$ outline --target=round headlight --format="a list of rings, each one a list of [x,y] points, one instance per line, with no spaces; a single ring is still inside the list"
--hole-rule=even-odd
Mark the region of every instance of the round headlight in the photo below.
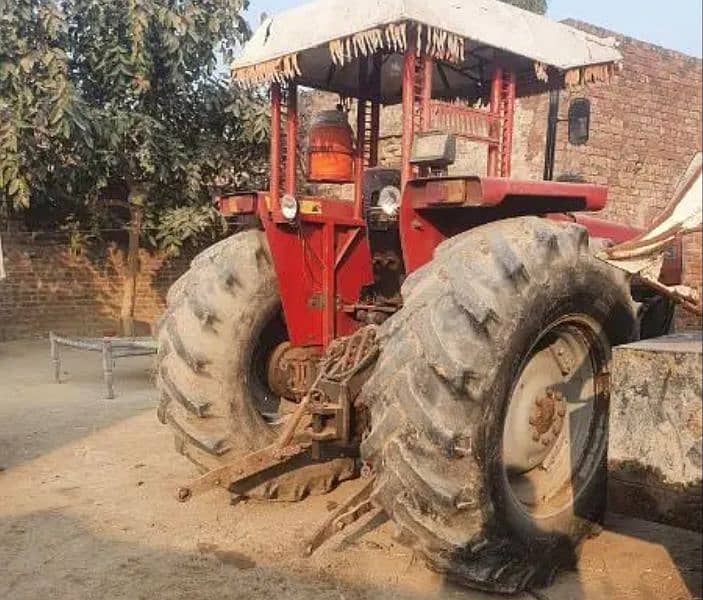
[[[401,197],[399,188],[393,186],[385,186],[380,192],[378,200],[378,206],[387,216],[393,216],[397,214],[400,204]]]
[[[298,202],[295,197],[289,194],[286,194],[281,198],[280,205],[282,215],[289,221],[294,221],[298,214]]]

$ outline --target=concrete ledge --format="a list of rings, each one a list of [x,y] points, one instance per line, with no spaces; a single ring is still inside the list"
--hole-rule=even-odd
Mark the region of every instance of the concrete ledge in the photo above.
[[[701,531],[702,432],[703,342],[700,332],[665,336],[618,347],[614,351],[612,368],[609,447],[609,509],[618,512],[658,522]]]

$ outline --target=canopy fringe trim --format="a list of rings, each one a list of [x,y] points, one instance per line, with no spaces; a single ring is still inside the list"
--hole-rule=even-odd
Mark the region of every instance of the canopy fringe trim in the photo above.
[[[457,64],[463,63],[465,58],[465,38],[438,28],[417,24],[417,30],[418,40],[417,47],[419,56],[424,45],[424,52],[436,59]]]
[[[271,82],[282,83],[302,74],[298,62],[298,53],[294,53],[279,58],[261,63],[232,70],[232,78],[238,82],[246,86],[254,86]]]
[[[565,76],[565,81],[566,87],[571,88],[592,83],[610,83],[615,73],[622,71],[622,62],[616,63],[606,63],[577,68],[566,71]]]
[[[361,57],[369,56],[381,50],[396,52],[404,52],[407,47],[407,33],[406,22],[396,24],[391,24],[381,28],[375,28],[354,34],[350,36],[331,41],[328,46],[333,63],[338,66],[343,66]]]
[[[401,22],[364,31],[328,42],[328,46],[333,64],[339,68],[359,58],[372,55],[380,51],[397,52],[403,53],[408,47],[408,22]],[[233,79],[244,85],[254,86],[270,82],[282,83],[302,74],[298,64],[299,52],[272,60],[231,70]],[[417,36],[417,47],[418,55],[424,52],[439,60],[461,64],[465,58],[465,38],[438,28],[417,24],[414,29]]]

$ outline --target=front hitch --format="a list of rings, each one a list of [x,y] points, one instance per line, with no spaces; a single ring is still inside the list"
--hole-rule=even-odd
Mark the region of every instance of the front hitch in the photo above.
[[[362,328],[350,336],[334,340],[328,347],[321,360],[317,377],[293,413],[287,420],[277,440],[272,444],[260,450],[247,454],[228,464],[211,470],[177,490],[177,499],[182,502],[217,487],[232,491],[233,486],[253,488],[280,474],[282,469],[294,469],[307,462],[340,457],[357,456],[361,433],[354,427],[356,412],[354,402],[374,365],[379,351],[376,339],[376,327],[371,325]],[[307,415],[311,424],[299,432],[300,424]]]

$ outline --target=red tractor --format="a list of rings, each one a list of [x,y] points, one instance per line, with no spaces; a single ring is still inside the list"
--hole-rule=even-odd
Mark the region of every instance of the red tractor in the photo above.
[[[169,292],[167,311],[159,326],[159,418],[174,429],[177,448],[205,473],[179,493],[182,500],[216,485],[236,494],[288,501],[331,490],[338,482],[362,473],[369,478],[364,501],[386,511],[404,540],[418,548],[432,567],[479,589],[511,592],[548,582],[558,567],[573,563],[575,546],[604,515],[610,348],[641,335],[663,333],[670,320],[670,304],[627,280],[621,272],[593,258],[593,251],[637,236],[637,229],[600,220],[586,214],[604,208],[608,189],[578,180],[552,181],[560,88],[608,80],[622,58],[611,43],[495,0],[425,1],[323,0],[265,20],[232,66],[239,84],[270,86],[271,120],[270,189],[222,196],[216,200],[223,215],[240,217],[249,227],[202,252]],[[511,180],[512,135],[516,96],[551,90],[544,181]],[[298,88],[303,86],[340,94],[339,110],[322,112],[309,128],[305,161],[298,155]],[[379,166],[381,106],[402,103],[401,159],[397,169]],[[485,174],[453,174],[458,137],[485,157]],[[580,98],[569,106],[569,140],[583,144],[588,138],[590,103]],[[300,180],[353,190],[349,199],[304,195]],[[662,271],[667,283],[676,283],[681,261],[670,255]],[[349,126],[346,108],[354,106],[355,128]]]

